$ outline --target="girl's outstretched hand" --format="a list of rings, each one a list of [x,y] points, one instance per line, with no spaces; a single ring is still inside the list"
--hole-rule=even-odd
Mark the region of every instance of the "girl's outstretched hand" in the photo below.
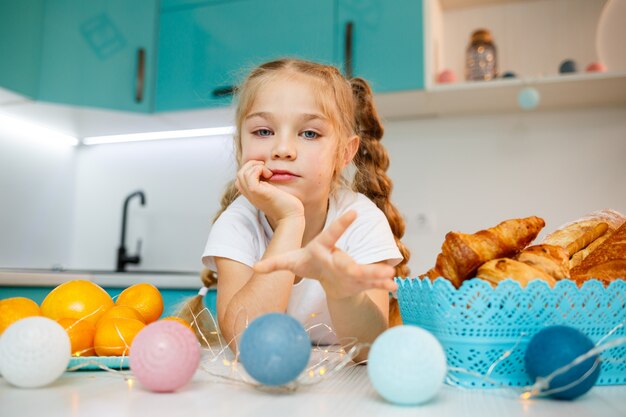
[[[267,180],[273,176],[272,171],[265,166],[264,162],[255,160],[249,160],[240,169],[237,174],[235,184],[238,190],[257,208],[273,219],[277,222],[290,217],[301,217],[305,214],[302,202],[296,197],[268,183]]]
[[[349,211],[334,221],[327,230],[322,232],[303,248],[263,260],[254,265],[254,270],[258,273],[268,273],[280,270],[289,270],[298,276],[316,279],[320,281],[328,297],[338,299],[352,296],[366,290],[375,289],[382,289],[395,292],[397,286],[393,280],[395,269],[389,265],[381,264],[358,264],[349,255],[335,247],[336,242],[356,218],[356,212]]]

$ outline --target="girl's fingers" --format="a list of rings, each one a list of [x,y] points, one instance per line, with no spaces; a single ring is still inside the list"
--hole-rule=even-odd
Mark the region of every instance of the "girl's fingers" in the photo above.
[[[273,176],[273,172],[265,166],[263,166],[261,176],[266,179],[269,179]]]
[[[354,210],[350,210],[332,222],[328,229],[321,233],[317,238],[318,242],[324,246],[329,249],[333,249],[335,244],[341,236],[352,223],[356,219],[357,215]]]
[[[248,166],[246,170],[242,172],[242,182],[245,188],[252,191],[256,189],[260,182],[260,178],[264,167],[259,164]]]
[[[237,173],[237,178],[239,181],[241,186],[247,186],[248,184],[249,173],[259,166],[264,166],[264,162],[255,160],[250,160],[245,163],[239,170]]]
[[[347,254],[339,250],[335,250],[332,255],[333,264],[339,274],[341,274],[366,288],[377,288],[386,289],[391,291],[395,291],[397,286],[392,279],[395,273],[395,268],[384,264],[358,264]]]

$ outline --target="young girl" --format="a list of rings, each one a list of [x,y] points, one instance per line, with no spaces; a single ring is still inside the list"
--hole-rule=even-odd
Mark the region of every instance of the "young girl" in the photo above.
[[[389,326],[389,292],[395,290],[394,276],[409,276],[407,262],[409,253],[400,240],[404,232],[404,223],[399,213],[389,200],[392,184],[386,173],[389,163],[387,153],[380,143],[383,133],[373,102],[371,88],[360,78],[346,80],[335,67],[300,60],[284,59],[264,64],[253,70],[238,90],[239,99],[236,115],[236,153],[239,171],[222,199],[222,207],[211,230],[203,256],[203,264],[218,275],[217,308],[219,327],[224,340],[235,350],[237,341],[249,322],[261,315],[271,312],[286,312],[302,322],[314,343],[326,344],[349,340],[371,342]],[[352,161],[355,169],[352,182],[343,174]],[[195,299],[196,308],[201,305],[201,296]],[[181,314],[198,310],[182,308]],[[359,359],[366,358],[367,351],[363,350]]]

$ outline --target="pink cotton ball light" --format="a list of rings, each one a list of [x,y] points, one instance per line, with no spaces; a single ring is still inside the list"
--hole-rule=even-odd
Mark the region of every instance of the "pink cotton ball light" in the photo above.
[[[160,392],[172,392],[182,387],[190,381],[198,367],[200,359],[200,347],[196,337],[190,329],[180,323],[168,320],[155,322],[147,326],[137,334],[130,348],[129,363],[131,370],[140,383],[151,391]]]

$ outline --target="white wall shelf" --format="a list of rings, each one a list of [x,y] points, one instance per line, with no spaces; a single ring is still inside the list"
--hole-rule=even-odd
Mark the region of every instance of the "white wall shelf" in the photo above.
[[[517,99],[519,91],[527,85],[536,88],[540,95],[540,102],[535,111],[608,106],[626,106],[626,72],[612,72],[610,73],[585,73],[522,79],[502,79],[480,82],[468,82],[436,85],[426,90],[381,94],[376,96],[376,102],[381,116],[388,120],[418,117],[440,117],[462,115],[493,114],[511,112],[521,112]]]

